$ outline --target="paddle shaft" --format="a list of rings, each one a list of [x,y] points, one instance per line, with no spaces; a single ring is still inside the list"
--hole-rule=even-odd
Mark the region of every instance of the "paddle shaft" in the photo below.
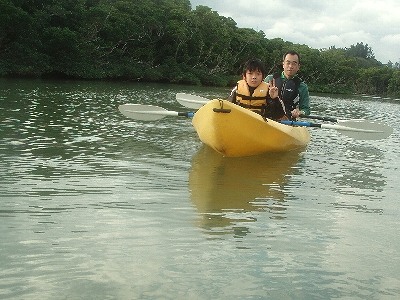
[[[309,122],[299,121],[291,121],[281,120],[280,123],[288,125],[296,126],[313,127],[330,129],[334,129],[346,131],[366,132],[375,133],[381,133],[382,131],[366,129],[354,128],[345,126],[329,124],[322,124]]]
[[[336,123],[340,121],[339,120],[335,118],[331,117],[322,116],[312,115],[300,115],[301,118],[315,119],[319,120],[332,122]]]
[[[148,114],[152,115],[169,116],[181,116],[189,118],[191,118],[194,116],[194,112],[185,112],[167,111],[150,111],[152,110],[146,111],[138,111],[127,109],[124,111],[127,112],[138,114],[138,115],[143,114],[147,115]]]
[[[187,94],[183,93],[177,93],[176,96],[177,101],[182,105],[193,109],[198,109],[209,101],[210,100],[196,95]],[[367,124],[371,122],[367,120],[341,120],[336,118],[324,116],[312,115],[300,115],[301,118],[315,119],[318,120],[331,122],[336,123],[348,123],[353,125],[352,122],[355,121],[359,121],[358,125],[362,126],[364,124],[369,125]],[[318,126],[314,126],[312,127],[316,127]]]
[[[188,108],[194,109],[198,109],[200,108],[209,101],[209,99],[194,95],[182,93],[177,93],[176,96],[177,101],[182,105]],[[343,121],[344,122],[348,120],[341,120],[331,117],[322,116],[314,115],[300,115],[301,118],[315,119],[318,120],[331,122],[338,123]]]

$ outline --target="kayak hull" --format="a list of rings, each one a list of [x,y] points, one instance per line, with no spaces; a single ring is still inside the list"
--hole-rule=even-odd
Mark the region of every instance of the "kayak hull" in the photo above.
[[[192,123],[201,141],[215,150],[224,156],[231,157],[238,157],[255,155],[268,152],[284,152],[304,147],[310,142],[310,135],[308,129],[304,127],[297,127],[286,125],[280,123],[269,119],[265,119],[256,113],[225,100],[213,99],[200,108],[195,114],[193,118]]]

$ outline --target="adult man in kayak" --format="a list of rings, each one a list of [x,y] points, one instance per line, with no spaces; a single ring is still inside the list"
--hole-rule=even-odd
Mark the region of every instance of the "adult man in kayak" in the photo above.
[[[294,51],[289,51],[284,54],[282,63],[283,69],[283,73],[270,74],[263,80],[273,86],[277,87],[279,91],[279,98],[283,100],[288,119],[295,119],[302,115],[310,115],[310,104],[308,86],[296,75],[300,68],[300,54]]]
[[[243,76],[242,80],[239,80],[228,98],[228,100],[243,107],[251,110],[267,118],[279,120],[280,119],[285,118],[286,113],[284,103],[278,96],[278,88],[263,81],[266,73],[264,65],[259,59],[252,59],[247,62],[244,67],[242,76]]]

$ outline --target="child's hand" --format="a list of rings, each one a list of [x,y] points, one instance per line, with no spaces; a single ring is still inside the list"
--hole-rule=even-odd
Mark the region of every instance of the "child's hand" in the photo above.
[[[275,79],[274,79],[268,83],[269,85],[269,94],[272,99],[278,98],[279,94],[278,93],[278,89],[275,85]]]

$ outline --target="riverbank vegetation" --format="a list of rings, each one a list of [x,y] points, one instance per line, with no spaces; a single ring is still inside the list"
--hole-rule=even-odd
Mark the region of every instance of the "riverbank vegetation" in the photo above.
[[[239,28],[233,19],[224,17],[205,6],[191,7],[189,0],[29,0],[0,0],[0,77],[32,77],[143,81],[218,86],[233,85],[241,71],[243,63],[249,58],[256,57],[262,59],[271,72],[279,70],[282,54],[288,50],[297,50],[302,56],[301,77],[308,83],[311,92],[335,92],[364,93],[400,97],[400,64],[389,62],[384,64],[376,60],[372,48],[362,42],[342,48],[315,49],[280,39],[269,39],[262,31],[246,28]]]

